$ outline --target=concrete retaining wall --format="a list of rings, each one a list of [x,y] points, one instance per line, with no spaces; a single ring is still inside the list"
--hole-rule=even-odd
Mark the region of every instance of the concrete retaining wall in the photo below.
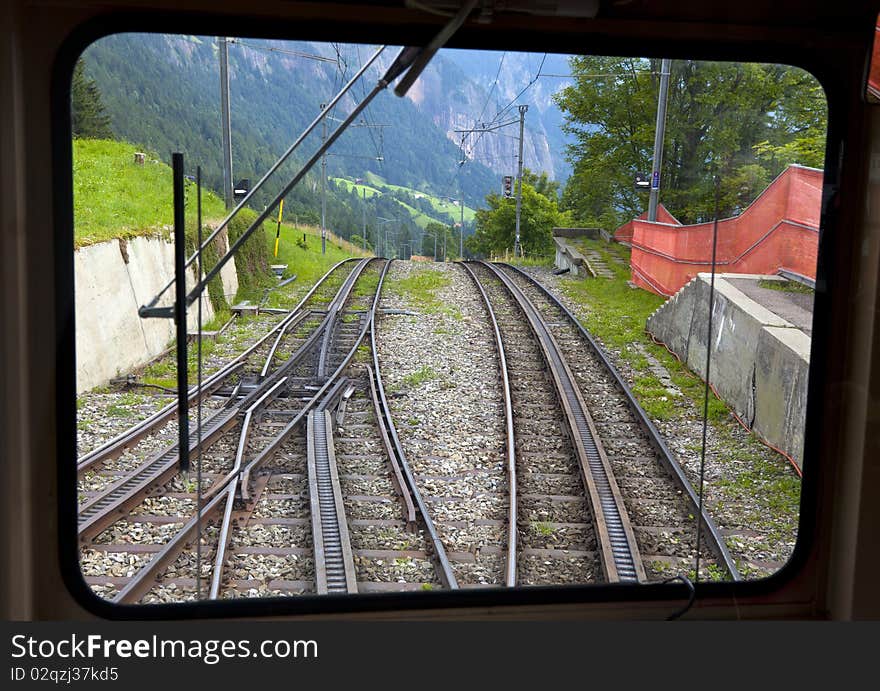
[[[555,251],[555,267],[558,269],[569,270],[571,274],[576,275],[595,276],[595,273],[584,255],[564,239],[566,238],[554,236]]]
[[[591,239],[597,240],[601,237],[601,232],[599,228],[552,228],[552,235],[555,237],[563,237],[568,238],[585,237]]]
[[[802,331],[748,297],[724,278],[751,277],[740,274],[716,274],[712,336],[707,338],[710,275],[700,273],[649,317],[646,327],[653,336],[667,345],[693,371],[705,379],[707,347],[712,348],[711,383],[717,392],[756,433],[791,456],[800,466],[802,462],[810,345],[810,338]]]
[[[114,240],[78,249],[75,254],[76,360],[78,393],[106,383],[112,378],[146,363],[167,348],[175,336],[175,324],[171,319],[140,319],[137,309],[150,300],[173,276],[174,244],[159,238],[138,237],[130,240]],[[237,277],[232,261],[222,271],[224,289],[230,301],[237,290]],[[213,319],[214,311],[206,292],[202,298],[203,321]],[[195,324],[198,306],[195,302],[188,311],[188,323]],[[173,287],[166,295],[161,304],[171,304],[173,300]],[[188,287],[195,285],[195,269],[188,272]]]

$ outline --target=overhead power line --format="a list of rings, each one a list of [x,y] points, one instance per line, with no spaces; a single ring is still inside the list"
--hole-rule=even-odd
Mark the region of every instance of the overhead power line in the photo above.
[[[265,46],[250,43],[239,38],[228,38],[227,43],[236,44],[255,50],[267,52],[272,52],[294,56],[318,61],[338,64],[338,59],[308,53],[290,49],[284,49],[272,46]]]

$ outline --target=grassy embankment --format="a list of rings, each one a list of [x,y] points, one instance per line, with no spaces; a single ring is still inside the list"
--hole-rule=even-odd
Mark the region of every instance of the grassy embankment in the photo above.
[[[562,284],[564,293],[578,305],[577,315],[587,329],[632,369],[631,386],[636,397],[651,418],[658,421],[683,422],[702,415],[705,389],[704,383],[664,347],[655,343],[645,330],[646,319],[665,301],[661,296],[629,286],[629,249],[621,244],[584,240],[581,248],[596,251],[616,276],[612,279],[563,279]],[[744,505],[744,525],[766,532],[768,543],[793,542],[800,499],[800,481],[789,466],[751,433],[743,443],[735,419],[725,404],[709,390],[708,420],[719,449],[723,449],[724,461],[738,470],[716,482],[711,500],[717,511],[724,506]],[[683,396],[675,395],[666,388],[652,371],[646,351],[664,367]],[[685,452],[699,454],[701,441],[697,439],[685,446]]]
[[[145,165],[135,165],[134,154],[139,148],[129,143],[101,140],[74,140],[74,239],[76,248],[116,239],[129,239],[140,236],[159,236],[170,238],[173,223],[172,178],[171,168],[158,160],[155,154],[147,153]],[[326,254],[321,253],[320,230],[310,227],[296,229],[283,223],[278,258],[273,256],[277,223],[268,221],[241,249],[235,258],[240,288],[235,301],[259,301],[270,287],[276,286],[278,281],[270,269],[270,264],[288,264],[285,276],[296,275],[298,279],[286,287],[269,293],[269,304],[276,306],[290,305],[334,264],[350,256],[360,254],[360,250],[332,234],[328,237]],[[227,321],[231,315],[218,278],[208,286],[216,317],[203,328],[212,331]],[[217,225],[226,214],[223,202],[215,193],[202,189],[203,221],[207,230]],[[196,219],[195,186],[188,182],[186,215],[188,253],[195,250]],[[144,381],[162,386],[174,386],[173,374],[166,363],[154,363],[145,373]],[[250,225],[258,214],[250,209],[243,209],[229,225],[228,233],[231,245]],[[218,250],[211,245],[204,253],[204,267],[209,270],[219,258]],[[214,346],[214,341],[204,341],[202,354],[206,357]],[[191,356],[191,370],[196,366]]]

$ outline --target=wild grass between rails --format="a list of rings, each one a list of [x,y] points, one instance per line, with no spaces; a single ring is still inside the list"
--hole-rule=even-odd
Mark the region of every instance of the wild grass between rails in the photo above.
[[[440,271],[428,268],[424,270],[415,272],[404,278],[394,278],[386,279],[385,285],[389,291],[408,300],[410,304],[424,313],[433,314],[445,314],[456,320],[462,320],[461,311],[456,307],[445,303],[436,296],[437,291],[449,285],[451,281],[449,277]]]

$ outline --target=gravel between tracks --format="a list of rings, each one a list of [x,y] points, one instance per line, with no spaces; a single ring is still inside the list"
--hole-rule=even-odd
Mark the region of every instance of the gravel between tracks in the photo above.
[[[479,549],[488,544],[499,545],[490,532],[467,531],[462,541],[455,539],[459,532],[445,528],[448,521],[473,522],[506,517],[506,494],[503,446],[504,440],[503,411],[492,331],[476,288],[466,278],[460,269],[451,264],[421,264],[410,262],[393,263],[380,307],[417,312],[417,316],[402,314],[382,314],[378,320],[377,337],[384,382],[395,423],[414,474],[433,477],[419,481],[439,530],[447,537],[447,550]],[[503,584],[503,559],[479,554],[474,564],[452,563],[461,584]],[[439,272],[439,285],[428,302],[409,290],[405,282],[427,272]]]

